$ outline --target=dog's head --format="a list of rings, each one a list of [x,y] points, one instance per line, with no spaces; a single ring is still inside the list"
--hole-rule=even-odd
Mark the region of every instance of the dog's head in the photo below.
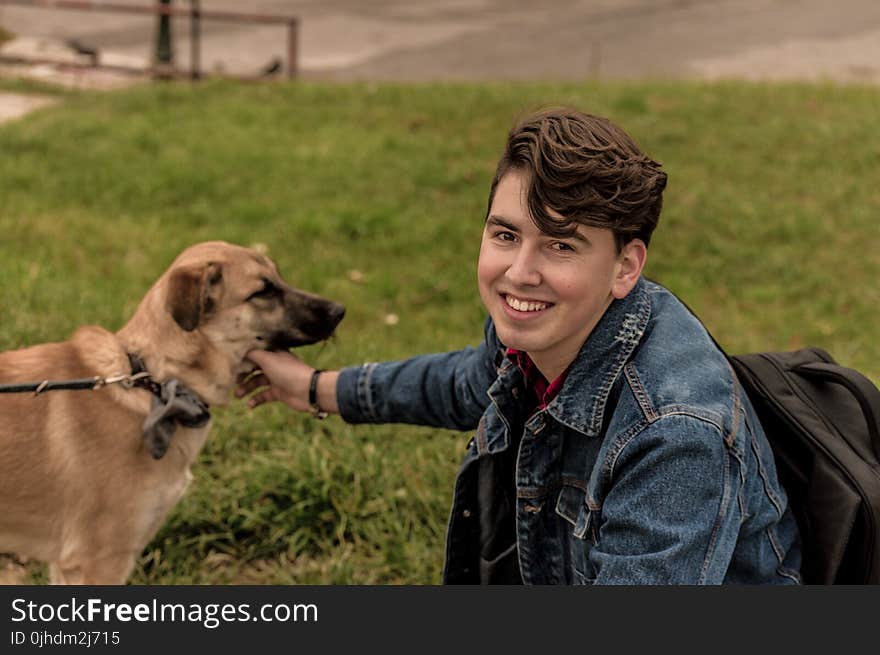
[[[341,304],[292,287],[283,280],[274,262],[256,250],[219,242],[208,242],[193,246],[182,253],[167,272],[164,297],[166,310],[180,329],[189,333],[197,332],[205,337],[213,347],[222,351],[232,360],[241,361],[249,350],[258,349],[278,350],[315,343],[330,337],[343,317],[345,309]]]

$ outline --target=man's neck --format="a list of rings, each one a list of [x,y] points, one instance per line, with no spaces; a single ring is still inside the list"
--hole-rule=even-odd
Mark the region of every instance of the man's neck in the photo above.
[[[569,366],[575,359],[580,349],[578,347],[574,352],[561,355],[547,357],[542,353],[528,353],[537,368],[547,381],[551,383],[564,373]]]

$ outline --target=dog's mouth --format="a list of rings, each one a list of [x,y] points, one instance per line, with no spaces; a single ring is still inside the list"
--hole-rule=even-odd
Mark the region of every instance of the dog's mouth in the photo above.
[[[277,333],[267,336],[257,336],[255,349],[276,352],[285,352],[291,349],[325,341],[333,336],[333,332],[331,331],[325,335],[306,335],[299,333],[292,334],[288,333]],[[259,367],[248,359],[243,359],[236,371],[239,381],[244,379]]]
[[[285,330],[276,330],[262,340],[266,343],[266,349],[272,351],[280,351],[314,344],[331,338],[345,314],[345,307],[335,302],[323,301],[310,304],[303,312],[303,306],[289,312],[296,316],[296,321],[290,321],[295,326]]]
[[[267,341],[266,349],[272,351],[282,351],[290,349],[314,344],[325,340],[331,337],[332,333],[319,336],[295,335],[280,333],[272,335]]]
[[[330,334],[323,336],[307,336],[302,334],[278,333],[274,333],[268,336],[257,336],[255,348],[261,350],[276,352],[284,351],[321,342],[330,338],[334,335]]]

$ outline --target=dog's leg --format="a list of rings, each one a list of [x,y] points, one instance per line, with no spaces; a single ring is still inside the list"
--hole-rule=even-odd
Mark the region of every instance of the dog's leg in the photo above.
[[[0,554],[0,585],[20,585],[27,584],[29,576],[23,562],[14,557],[8,557]]]
[[[73,584],[72,582],[68,582],[68,578],[72,578],[77,577],[78,569],[69,567],[66,569],[61,566],[58,562],[49,562],[49,584]]]
[[[54,562],[49,565],[50,584],[73,585],[121,585],[125,584],[134,567],[136,557],[132,554],[118,555],[78,561]]]

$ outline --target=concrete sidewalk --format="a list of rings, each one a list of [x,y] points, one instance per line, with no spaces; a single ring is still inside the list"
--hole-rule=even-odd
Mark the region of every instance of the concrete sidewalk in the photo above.
[[[253,0],[244,7],[238,0],[202,0],[201,9],[299,16],[299,74],[305,79],[340,80],[448,81],[628,79],[653,77],[715,79],[719,78],[821,80],[880,83],[880,0],[684,0],[306,0]],[[69,65],[82,60],[65,44],[70,38],[98,49],[101,62],[140,69],[149,67],[155,45],[157,18],[125,14],[37,9],[6,5],[0,0],[0,25],[18,36],[0,48],[1,53],[27,61],[50,59],[57,65],[0,66],[0,75],[24,75],[52,83],[91,88],[111,88],[139,82],[147,77]],[[286,57],[287,33],[283,26],[260,26],[204,20],[202,27],[201,68],[209,74],[258,75],[269,63]],[[188,19],[174,18],[173,27],[177,67],[189,69]],[[0,98],[0,122],[42,102],[7,94]],[[121,4],[152,6],[155,0],[114,0]],[[177,0],[174,5],[185,9],[190,3]]]
[[[0,92],[0,123],[17,118],[37,109],[46,106],[53,104],[57,101],[53,98],[39,95]]]
[[[586,78],[723,77],[786,79],[829,79],[880,83],[880,3],[876,0],[702,0],[352,0],[254,0],[246,5],[236,0],[202,0],[202,9],[292,15],[301,18],[299,58],[302,76],[313,79],[355,80],[577,80]],[[120,56],[149,60],[154,47],[156,18],[126,15],[0,6],[0,24],[20,36],[74,38]],[[286,57],[285,28],[204,21],[202,59],[204,70],[254,75],[276,57]],[[174,28],[178,66],[188,67],[188,20],[175,18]],[[121,3],[150,6],[155,0],[115,0]],[[190,3],[179,0],[174,5],[185,9]]]

